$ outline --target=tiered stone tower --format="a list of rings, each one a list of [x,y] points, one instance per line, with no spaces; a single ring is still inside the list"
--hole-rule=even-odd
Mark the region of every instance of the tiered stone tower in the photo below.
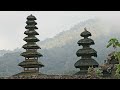
[[[82,32],[80,36],[85,38],[80,40],[79,39],[78,44],[79,46],[83,46],[83,48],[78,50],[76,53],[77,56],[82,58],[76,62],[74,66],[77,68],[80,68],[80,72],[76,73],[77,74],[87,74],[87,71],[89,67],[95,67],[93,68],[98,67],[99,64],[92,58],[92,56],[97,57],[97,53],[94,49],[90,48],[90,45],[94,45],[95,44],[93,40],[87,37],[92,36],[90,32],[85,29],[87,28],[84,28],[84,32]]]
[[[21,56],[25,57],[25,61],[24,61],[20,63],[19,62],[19,66],[23,67],[24,69],[24,71],[22,73],[26,74],[25,73],[35,74],[37,73],[38,75],[39,71],[39,67],[40,68],[44,66],[41,62],[38,62],[38,58],[42,56],[43,55],[39,53],[38,54],[37,49],[42,49],[35,43],[39,41],[40,40],[36,37],[35,36],[35,35],[39,35],[35,30],[35,29],[39,29],[34,25],[37,25],[36,21],[35,23],[36,17],[32,15],[28,16],[27,19],[26,24],[27,24],[25,28],[28,29],[23,33],[27,35],[28,36],[23,39],[23,40],[27,42],[22,48],[26,49],[26,52],[21,53]]]

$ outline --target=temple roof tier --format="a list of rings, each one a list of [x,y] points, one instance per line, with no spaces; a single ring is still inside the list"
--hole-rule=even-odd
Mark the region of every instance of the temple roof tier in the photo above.
[[[89,59],[81,59],[77,61],[74,65],[76,68],[84,67],[85,66],[89,66],[98,67],[99,64],[93,59],[91,58],[87,58]]]
[[[18,64],[20,66],[26,68],[35,68],[36,66],[36,68],[40,67],[44,67],[44,65],[42,63],[35,60],[27,60],[25,61],[24,61]]]
[[[25,22],[27,23],[25,24],[30,25],[37,25],[37,23],[33,20],[29,20]]]
[[[22,46],[24,47],[22,48],[27,49],[41,49],[37,44],[33,43],[32,45],[32,43],[28,43]]]
[[[28,58],[40,57],[44,56],[36,51],[27,51],[22,53],[21,52],[21,56]]]
[[[28,30],[24,32],[24,34],[29,35],[40,35],[34,30]]]
[[[79,49],[76,53],[76,54],[78,57],[82,56],[89,55],[97,57],[97,53],[94,49],[90,48],[82,48],[84,49]]]
[[[41,41],[39,39],[33,36],[29,37],[25,37],[23,40],[27,42],[36,42]]]
[[[31,16],[30,14],[27,18],[27,20],[36,20],[36,17],[31,14]]]
[[[79,35],[83,37],[87,37],[92,36],[90,32],[85,29],[87,28],[84,28],[84,31]]]
[[[25,28],[28,29],[39,29],[34,25],[26,25]]]
[[[82,39],[78,41],[78,45],[80,46],[81,45],[94,45],[95,44],[93,40],[89,38],[84,38],[86,39]]]

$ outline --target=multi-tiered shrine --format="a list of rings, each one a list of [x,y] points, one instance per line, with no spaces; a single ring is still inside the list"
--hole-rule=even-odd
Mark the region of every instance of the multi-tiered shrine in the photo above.
[[[26,49],[26,52],[21,53],[21,56],[25,57],[25,61],[24,61],[20,63],[19,62],[19,66],[23,67],[24,69],[23,73],[33,73],[31,72],[36,73],[40,72],[39,71],[39,67],[40,68],[44,66],[41,62],[38,62],[38,58],[42,56],[43,55],[39,53],[38,54],[37,49],[42,49],[35,43],[39,41],[40,40],[36,37],[35,36],[35,35],[39,35],[35,30],[35,29],[39,29],[34,25],[37,25],[36,21],[35,23],[36,17],[32,15],[28,16],[27,19],[26,24],[27,24],[25,28],[28,29],[23,33],[27,35],[28,36],[23,39],[23,40],[27,42],[22,48]]]
[[[86,74],[88,70],[89,67],[95,67],[93,68],[98,67],[99,64],[92,58],[92,56],[97,57],[97,53],[94,49],[90,48],[90,45],[94,45],[95,44],[93,40],[87,37],[92,36],[90,32],[86,30],[86,29],[85,27],[84,32],[82,32],[80,36],[85,38],[80,40],[79,39],[78,44],[79,46],[83,46],[83,48],[78,50],[76,53],[77,56],[82,58],[76,62],[74,66],[75,66],[75,67],[80,69],[80,72],[76,73],[77,74]]]

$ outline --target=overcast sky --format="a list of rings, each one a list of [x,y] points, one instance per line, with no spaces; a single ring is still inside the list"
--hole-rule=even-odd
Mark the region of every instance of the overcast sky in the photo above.
[[[4,49],[11,50],[12,50],[18,47],[19,48],[21,48],[23,44],[25,44],[25,41],[24,43],[23,39],[26,35],[24,35],[25,28],[26,24],[26,17],[31,14],[32,14],[38,19],[36,20],[38,29],[37,32],[41,35],[37,36],[40,40],[45,40],[47,38],[51,38],[53,37],[60,32],[67,30],[68,30],[73,26],[83,20],[88,20],[86,19],[98,17],[104,19],[109,23],[116,24],[120,23],[120,11],[116,11],[111,12],[105,11],[0,11],[0,50]]]

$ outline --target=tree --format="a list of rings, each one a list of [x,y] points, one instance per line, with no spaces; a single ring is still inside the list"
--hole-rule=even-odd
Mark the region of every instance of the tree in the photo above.
[[[118,47],[120,47],[120,45],[119,41],[115,38],[111,38],[108,42],[107,48],[109,48],[111,46],[115,49]]]
[[[107,48],[109,48],[111,45],[115,50],[115,54],[114,52],[115,59],[118,59],[119,60],[119,64],[116,64],[116,70],[115,77],[116,75],[119,79],[120,75],[120,51],[117,51],[117,47],[120,47],[120,42],[115,38],[111,38],[108,42]]]

